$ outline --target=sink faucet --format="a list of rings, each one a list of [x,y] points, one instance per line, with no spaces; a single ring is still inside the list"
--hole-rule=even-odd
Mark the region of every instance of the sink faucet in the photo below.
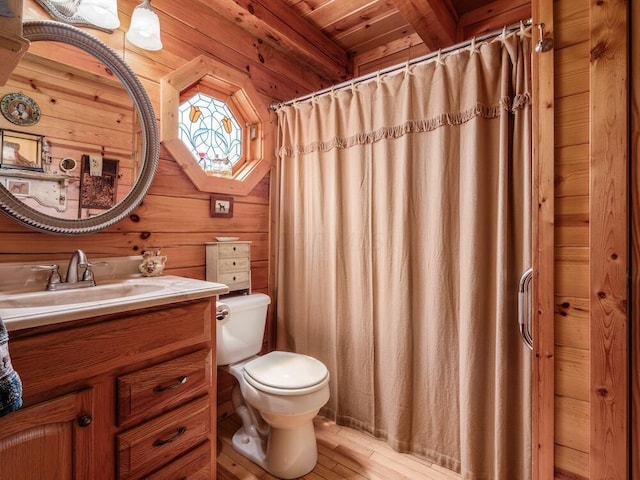
[[[83,282],[88,281],[93,284],[89,286],[95,286],[95,282],[93,278],[93,274],[91,270],[91,265],[88,261],[86,255],[82,250],[78,249],[73,253],[68,265],[65,282],[68,284],[75,284],[79,282]],[[80,266],[85,269],[81,278],[79,281],[78,270]]]
[[[86,255],[82,250],[78,249],[72,255],[69,261],[65,281],[62,281],[59,271],[59,264],[34,266],[32,270],[48,270],[51,272],[47,281],[46,290],[51,291],[65,290],[72,289],[95,286],[96,284],[91,267],[94,265],[88,261]],[[78,274],[79,268],[84,268],[84,271],[80,277]]]

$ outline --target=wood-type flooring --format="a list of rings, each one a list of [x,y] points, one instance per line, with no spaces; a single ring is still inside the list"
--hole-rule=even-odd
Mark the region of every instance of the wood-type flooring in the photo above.
[[[338,426],[333,422],[319,416],[314,421],[318,446],[318,462],[314,470],[300,479],[307,480],[438,480],[461,480],[460,475],[411,455],[398,453],[385,443],[376,439],[369,435],[346,427]],[[231,443],[232,436],[239,426],[237,417],[233,415],[220,421],[218,425],[218,439],[217,480],[275,480],[275,478],[250,461],[233,450]]]

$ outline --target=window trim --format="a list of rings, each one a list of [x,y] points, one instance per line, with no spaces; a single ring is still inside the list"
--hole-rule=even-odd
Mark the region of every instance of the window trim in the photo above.
[[[161,107],[160,111],[161,125],[160,136],[161,142],[199,191],[213,193],[224,193],[234,195],[248,195],[270,170],[274,153],[272,145],[272,126],[275,118],[255,89],[248,74],[225,65],[205,55],[200,55],[160,80]],[[256,125],[257,131],[255,145],[248,149],[245,161],[232,178],[209,176],[201,169],[186,146],[178,136],[178,110],[181,92],[202,80],[209,86],[229,96],[235,109],[239,110],[249,125]]]

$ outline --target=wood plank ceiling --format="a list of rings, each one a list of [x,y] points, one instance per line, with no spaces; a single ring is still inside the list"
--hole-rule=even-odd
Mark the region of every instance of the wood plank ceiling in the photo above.
[[[531,17],[530,0],[215,0],[211,2],[199,0],[215,9],[217,14],[227,18],[297,61],[313,69],[325,78],[328,84],[333,84],[423,55],[427,53],[521,20]]]

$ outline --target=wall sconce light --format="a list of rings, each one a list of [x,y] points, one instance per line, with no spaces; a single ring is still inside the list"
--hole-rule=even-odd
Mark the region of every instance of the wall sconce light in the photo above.
[[[120,24],[118,15],[117,0],[36,0],[53,18],[59,21],[77,26],[85,26],[112,33],[114,29],[118,28]]]
[[[144,0],[141,4],[135,7],[132,14],[130,27],[126,34],[126,39],[134,45],[140,48],[153,51],[159,50],[163,47],[160,37],[160,28],[159,17],[150,5],[150,0]]]
[[[82,0],[79,5],[76,13],[81,17],[90,23],[97,26],[108,29],[117,29],[120,25],[120,21],[118,15],[118,11],[117,0]]]

